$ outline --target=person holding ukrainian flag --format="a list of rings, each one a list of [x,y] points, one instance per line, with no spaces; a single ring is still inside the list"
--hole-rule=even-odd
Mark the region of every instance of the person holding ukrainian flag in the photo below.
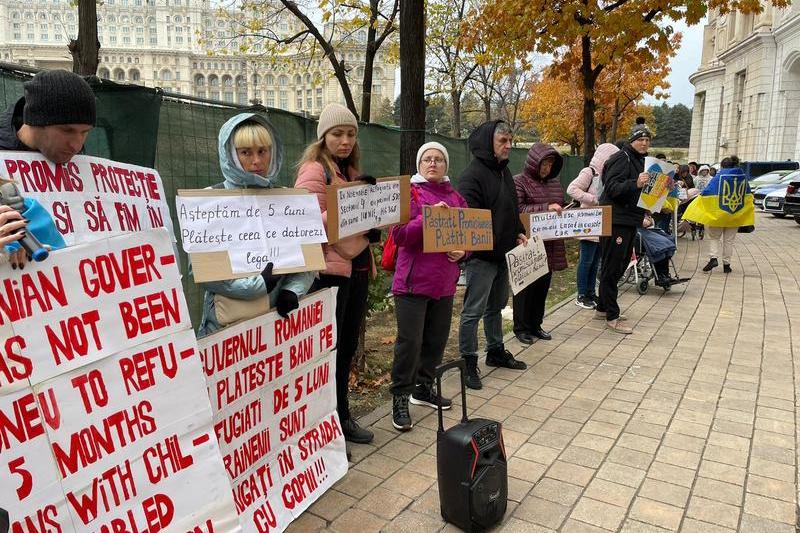
[[[740,227],[754,226],[754,209],[753,196],[744,172],[739,166],[739,157],[731,156],[722,160],[720,171],[714,176],[696,199],[689,205],[682,218],[705,225],[705,239],[709,247],[709,260],[703,269],[705,273],[720,265],[718,261],[720,244],[722,248],[723,269],[726,274],[732,272],[730,264],[735,238]]]

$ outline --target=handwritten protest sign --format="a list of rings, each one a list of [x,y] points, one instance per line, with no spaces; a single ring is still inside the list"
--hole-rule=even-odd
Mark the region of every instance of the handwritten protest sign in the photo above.
[[[299,189],[245,189],[225,190],[210,189],[206,190],[179,190],[175,201],[183,249],[191,255],[194,279],[198,282],[219,280],[246,276],[261,272],[268,262],[274,263],[276,273],[296,272],[325,269],[320,244],[327,241],[318,203],[315,196]]]
[[[523,289],[549,272],[546,252],[542,238],[535,234],[528,238],[527,244],[520,245],[506,253],[506,258],[509,274],[509,280],[513,294],[516,295]]]
[[[410,175],[378,179],[376,185],[369,185],[359,182],[327,187],[327,217],[328,242],[333,243],[345,237],[377,228],[408,221],[410,205]]]
[[[239,531],[238,521],[222,459],[212,428],[212,417],[196,343],[188,317],[169,235],[164,229],[128,234],[55,251],[46,262],[30,264],[22,271],[0,266],[0,331],[4,337],[0,347],[0,500],[10,513],[12,531],[94,531],[102,533],[125,531]]]
[[[274,312],[236,325],[202,339],[198,342],[213,412],[215,430],[227,472],[233,487],[233,495],[243,532],[281,531],[347,471],[345,444],[336,410],[335,379],[335,291],[329,289],[312,294],[301,300],[299,309],[284,320]]]
[[[675,166],[649,156],[645,158],[645,170],[649,173],[650,177],[649,181],[642,189],[637,206],[647,210],[653,213],[660,212],[673,188],[673,177],[675,173]]]
[[[491,250],[493,246],[493,236],[491,214],[489,210],[480,209],[424,206],[423,211],[423,252],[443,252],[457,250],[471,251],[482,250]]]
[[[600,206],[598,207],[562,210],[561,214],[551,211],[521,214],[520,218],[529,236],[537,235],[543,240],[549,240],[582,237],[592,237],[607,236],[611,234],[611,206]]]
[[[129,232],[165,227],[172,233],[172,224],[161,178],[156,170],[95,157],[80,155],[74,157],[66,164],[53,164],[36,152],[0,152],[0,178],[14,180],[24,196],[38,200],[51,215],[57,228],[68,245],[77,244],[114,236]]]

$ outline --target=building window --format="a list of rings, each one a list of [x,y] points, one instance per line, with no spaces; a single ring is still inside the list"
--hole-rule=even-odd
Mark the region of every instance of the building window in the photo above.
[[[323,91],[321,88],[317,88],[316,91],[316,103],[317,109],[321,109],[323,106]]]
[[[306,109],[311,112],[313,105],[313,93],[312,89],[307,89],[306,92]]]
[[[273,90],[267,90],[266,93],[266,100],[265,105],[269,107],[275,107],[275,91]]]
[[[278,79],[279,86],[280,86],[284,87],[288,85],[288,81],[289,81],[288,77],[284,75],[280,75]]]
[[[213,100],[219,100],[219,91],[213,91],[213,90],[209,92],[209,98]]]
[[[183,37],[179,36],[176,36],[175,39],[176,44],[183,44]]]
[[[302,109],[303,107],[303,91],[301,90],[297,90],[296,93],[296,110],[298,111]]]
[[[141,76],[139,71],[135,69],[134,69],[130,71],[129,78],[133,81],[140,81]]]
[[[286,91],[280,91],[280,99],[279,106],[281,109],[288,110],[288,92]]]
[[[112,35],[112,36],[109,37],[110,43],[114,44],[117,43],[117,37]]]
[[[223,94],[223,101],[230,103],[233,103],[233,92],[231,91],[225,91]]]
[[[150,37],[149,41],[151,45],[157,45],[157,37]]]
[[[138,37],[136,39],[136,44],[139,45],[144,45],[144,38]]]

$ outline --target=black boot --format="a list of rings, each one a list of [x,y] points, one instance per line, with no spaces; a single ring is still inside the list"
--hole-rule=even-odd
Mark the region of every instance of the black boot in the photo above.
[[[361,428],[354,419],[350,418],[350,419],[341,421],[342,431],[346,441],[362,444],[369,444],[374,439],[374,434],[370,431],[364,428]]]
[[[709,272],[710,271],[714,268],[718,266],[718,262],[716,258],[711,258],[708,262],[703,268],[702,270],[705,272]]]
[[[487,353],[486,362],[487,366],[507,368],[517,370],[525,370],[527,367],[526,363],[516,360],[512,354],[502,346],[500,348],[489,350]]]
[[[467,387],[474,390],[478,390],[482,389],[482,384],[480,376],[480,371],[477,364],[477,355],[472,357],[465,357],[466,371],[465,383]]]

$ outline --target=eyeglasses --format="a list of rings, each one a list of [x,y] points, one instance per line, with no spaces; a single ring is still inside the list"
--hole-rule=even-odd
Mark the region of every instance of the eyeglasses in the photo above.
[[[442,164],[446,161],[442,158],[427,158],[420,160],[424,163],[429,165],[431,164],[435,164],[440,165],[438,164]]]

